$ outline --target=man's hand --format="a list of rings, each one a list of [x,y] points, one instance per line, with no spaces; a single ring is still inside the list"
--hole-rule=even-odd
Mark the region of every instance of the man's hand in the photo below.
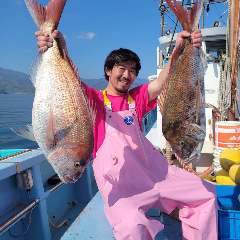
[[[148,87],[149,101],[153,100],[154,99],[166,90],[166,82],[168,77],[170,65],[171,65],[171,59],[169,63],[165,68],[165,69],[161,71],[157,79],[149,83]],[[201,47],[202,43],[202,36],[201,32],[198,30],[190,34],[189,32],[185,31],[179,33],[177,37],[175,47],[172,53],[172,59],[174,59],[174,54],[176,54],[176,55],[182,50],[185,37],[186,38],[191,38],[191,41],[194,47],[199,48]],[[160,100],[159,103],[161,104]]]
[[[189,32],[185,31],[180,32],[177,37],[176,40],[175,48],[174,51],[177,52],[181,50],[183,46],[183,42],[185,38],[189,38],[190,36],[191,40],[191,41],[194,47],[200,48],[202,44],[202,35],[200,30],[196,30],[198,31],[195,31],[190,34]]]
[[[34,32],[37,39],[37,44],[39,52],[42,53],[46,52],[48,49],[49,48],[53,46],[53,41],[54,39],[58,41],[63,49],[67,48],[66,47],[66,44],[63,36],[62,33],[57,30],[54,30],[51,35],[48,34],[41,31]]]
[[[199,48],[202,46],[202,35],[200,30],[196,30],[198,31],[194,31],[191,35],[191,38],[193,46]]]

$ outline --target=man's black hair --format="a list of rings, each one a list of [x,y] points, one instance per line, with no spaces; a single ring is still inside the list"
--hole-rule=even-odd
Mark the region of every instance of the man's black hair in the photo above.
[[[106,71],[111,71],[115,65],[119,65],[121,63],[128,62],[132,62],[136,63],[136,76],[137,76],[141,68],[141,66],[140,59],[136,53],[128,49],[120,48],[116,50],[113,50],[107,57],[104,64],[104,72],[106,80],[109,80],[109,78],[106,73]]]

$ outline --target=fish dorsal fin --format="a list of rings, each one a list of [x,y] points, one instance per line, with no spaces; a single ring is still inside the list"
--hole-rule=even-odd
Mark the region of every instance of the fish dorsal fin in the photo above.
[[[63,49],[60,45],[59,49],[61,50],[62,48],[63,50],[62,49],[63,57],[67,60],[71,67],[76,77],[80,82],[81,83],[79,72],[77,67],[71,59],[68,53],[67,48],[65,48]]]
[[[37,0],[25,0],[25,3],[28,9],[36,24],[39,28],[46,22],[51,23],[52,30],[57,28],[59,22],[61,17],[62,12],[64,8],[65,4],[67,0],[50,0],[46,6],[41,5]]]
[[[176,1],[178,0],[166,0],[167,3],[172,11],[174,12],[182,26],[184,31],[185,30],[191,32],[197,29],[198,27],[199,20],[202,12],[203,4],[204,0],[196,0],[196,1],[193,7],[189,10],[184,8],[181,4]]]

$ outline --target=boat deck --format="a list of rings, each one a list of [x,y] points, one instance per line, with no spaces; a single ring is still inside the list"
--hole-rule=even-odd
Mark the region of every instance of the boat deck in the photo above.
[[[89,203],[68,229],[62,237],[61,240],[80,240],[78,239],[91,240],[95,239],[102,240],[108,240],[115,239],[113,235],[111,227],[107,221],[106,217],[105,217],[103,208],[103,204],[99,191]],[[156,240],[171,240],[175,239],[176,240],[181,239],[181,226],[180,222],[162,213],[155,209],[152,209],[146,214],[150,217],[157,219],[163,223],[164,223],[165,227],[156,237]]]
[[[22,240],[60,240],[72,240],[76,239],[85,240],[109,240],[114,239],[111,227],[108,222],[104,214],[103,206],[103,202],[96,186],[91,165],[89,164],[83,176],[74,184],[63,184],[55,181],[55,173],[39,149],[30,151],[19,149],[0,151],[0,192],[2,196],[0,206],[0,240],[11,240],[15,239]],[[230,239],[240,240],[240,186],[217,186],[217,194],[219,206],[219,239],[223,240]],[[155,218],[164,224],[165,228],[156,236],[155,240],[176,240],[181,239],[181,223],[156,209],[150,209],[146,215],[150,218]],[[155,147],[160,147],[162,143],[159,140],[160,135],[158,129],[159,121],[155,122],[157,111],[155,110],[152,115],[148,115],[144,121],[143,129],[148,139],[152,142]]]

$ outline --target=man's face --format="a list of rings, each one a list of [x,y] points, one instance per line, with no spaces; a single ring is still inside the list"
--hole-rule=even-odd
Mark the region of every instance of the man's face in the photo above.
[[[136,63],[134,62],[123,62],[113,67],[112,70],[106,71],[107,74],[109,78],[109,84],[112,89],[119,93],[126,93],[136,78]]]

